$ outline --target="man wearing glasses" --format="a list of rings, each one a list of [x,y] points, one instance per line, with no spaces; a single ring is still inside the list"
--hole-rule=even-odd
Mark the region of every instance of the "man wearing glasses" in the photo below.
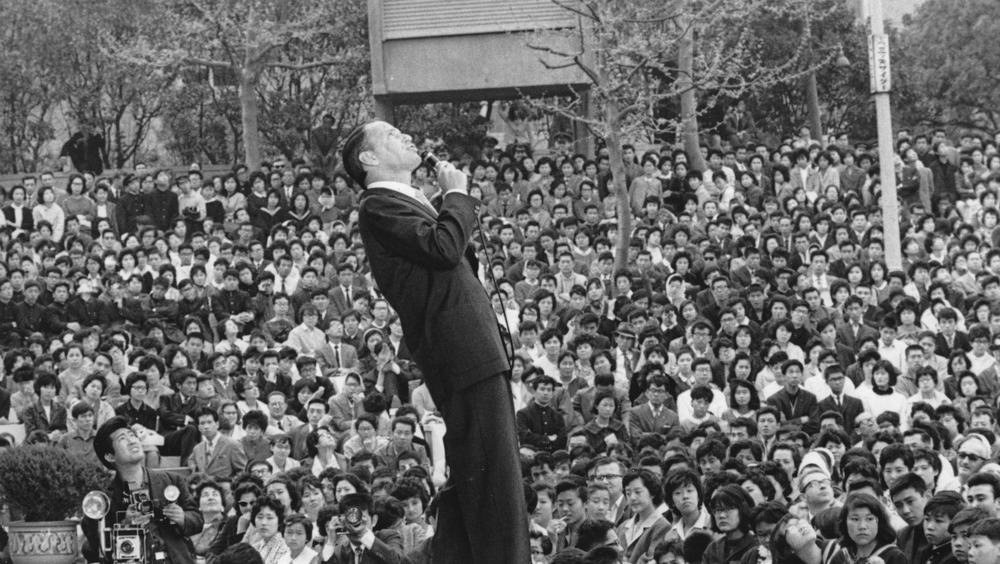
[[[592,482],[604,483],[609,487],[610,491],[611,504],[607,512],[608,517],[618,526],[632,515],[623,493],[623,485],[622,480],[625,470],[618,460],[608,457],[603,457],[594,462],[593,473],[590,478]]]
[[[824,511],[837,506],[830,476],[820,469],[814,467],[800,477],[800,490],[803,495],[803,501],[791,507],[790,512],[800,518],[810,520]]]

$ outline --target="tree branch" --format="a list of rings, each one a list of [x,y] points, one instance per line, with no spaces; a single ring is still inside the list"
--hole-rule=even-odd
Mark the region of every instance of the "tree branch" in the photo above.
[[[264,68],[277,68],[294,71],[304,71],[322,67],[334,66],[344,63],[340,60],[323,60],[310,63],[298,64],[294,64],[279,62],[273,62],[264,64]]]
[[[186,64],[203,66],[212,68],[228,70],[234,68],[234,64],[211,59],[207,59],[196,57],[182,57],[182,62]],[[166,64],[156,65],[157,66],[167,66]]]

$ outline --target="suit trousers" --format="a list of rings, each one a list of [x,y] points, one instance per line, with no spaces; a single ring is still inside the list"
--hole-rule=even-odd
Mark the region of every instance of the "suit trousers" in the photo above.
[[[509,382],[504,372],[482,380],[462,390],[448,390],[446,398],[434,398],[448,427],[444,438],[447,462],[450,469],[449,484],[441,491],[437,528],[433,540],[433,563],[438,564],[525,564],[531,563],[527,521],[528,517],[520,468],[515,416]]]
[[[158,448],[161,456],[175,456],[180,457],[180,462],[181,466],[186,466],[195,446],[202,440],[202,436],[196,425],[188,425],[177,430],[163,434],[164,444]]]

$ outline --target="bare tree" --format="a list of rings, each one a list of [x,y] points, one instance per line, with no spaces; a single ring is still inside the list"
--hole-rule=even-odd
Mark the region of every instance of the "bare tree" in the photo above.
[[[186,0],[165,3],[153,0],[142,0],[147,9],[142,26],[145,32],[131,41],[107,41],[110,50],[126,60],[138,62],[152,68],[172,68],[188,66],[202,66],[230,76],[235,82],[240,103],[243,147],[247,164],[252,169],[258,168],[261,162],[260,99],[257,93],[267,72],[274,71],[302,73],[318,69],[331,69],[335,72],[345,67],[356,68],[357,58],[367,56],[367,42],[347,41],[342,36],[354,37],[346,27],[357,26],[358,14],[366,15],[365,2],[361,0]]]
[[[577,68],[586,76],[588,104],[584,95],[565,105],[545,99],[533,100],[534,105],[587,125],[591,133],[604,140],[609,152],[612,171],[611,191],[616,197],[619,227],[615,269],[624,268],[632,225],[622,146],[628,140],[654,141],[666,134],[680,133],[693,168],[703,170],[707,167],[700,153],[699,113],[728,99],[737,99],[758,88],[785,81],[798,80],[810,69],[802,64],[808,41],[807,33],[780,61],[764,64],[759,55],[764,39],[749,25],[757,10],[781,10],[809,22],[808,0],[746,1],[742,0],[550,0],[576,17],[576,27],[540,30],[532,36],[528,46],[538,52],[544,65],[550,69]],[[680,99],[680,119],[664,117],[659,110],[664,104]]]

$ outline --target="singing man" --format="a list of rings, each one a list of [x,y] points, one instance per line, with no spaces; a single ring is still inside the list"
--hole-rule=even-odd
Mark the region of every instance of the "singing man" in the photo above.
[[[438,181],[444,195],[438,212],[420,189],[410,186],[411,173],[422,161],[412,138],[386,122],[376,121],[356,127],[346,139],[342,156],[346,173],[364,189],[359,214],[360,232],[376,283],[399,316],[408,348],[424,373],[427,386],[446,423],[445,448],[450,474],[448,486],[442,492],[432,550],[435,562],[504,563],[530,562],[528,531],[524,524],[526,511],[520,475],[514,407],[507,377],[510,368],[488,295],[476,277],[478,263],[470,241],[476,228],[480,200],[468,195],[466,175],[447,163],[438,166]]]

